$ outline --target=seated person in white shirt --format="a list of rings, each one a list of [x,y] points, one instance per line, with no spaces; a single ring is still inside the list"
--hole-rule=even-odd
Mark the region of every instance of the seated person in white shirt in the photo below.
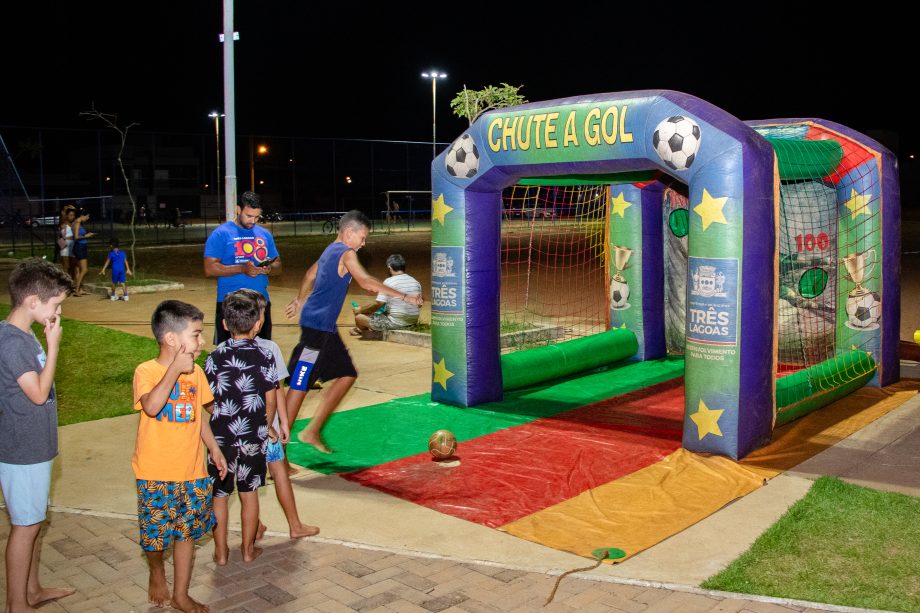
[[[354,306],[355,322],[355,327],[350,330],[351,336],[361,336],[364,330],[380,331],[405,328],[417,324],[419,316],[419,307],[414,304],[403,299],[392,297],[379,293],[374,302],[362,307]],[[417,280],[405,272],[406,265],[405,258],[399,254],[391,254],[386,261],[390,276],[383,281],[385,285],[399,292],[404,296],[421,294],[421,286]]]

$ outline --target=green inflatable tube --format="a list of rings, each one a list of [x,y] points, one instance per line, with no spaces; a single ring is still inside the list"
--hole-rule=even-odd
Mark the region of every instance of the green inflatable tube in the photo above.
[[[838,167],[843,158],[843,149],[837,141],[831,140],[798,140],[767,138],[776,152],[781,180],[819,179],[832,174]]]
[[[503,381],[503,390],[507,391],[521,388],[608,365],[633,356],[638,350],[638,342],[634,333],[624,328],[620,328],[590,336],[536,348],[519,351],[501,356],[501,369]]]
[[[778,380],[776,384],[777,426],[782,425],[841,398],[849,394],[868,383],[876,373],[877,365],[871,355],[863,351],[852,350],[832,359],[802,370]]]

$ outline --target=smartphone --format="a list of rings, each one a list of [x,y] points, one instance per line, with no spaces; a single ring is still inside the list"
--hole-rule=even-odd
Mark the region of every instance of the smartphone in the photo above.
[[[263,261],[255,265],[258,267],[266,267],[271,265],[274,261],[278,259],[277,255],[276,257],[270,258]]]

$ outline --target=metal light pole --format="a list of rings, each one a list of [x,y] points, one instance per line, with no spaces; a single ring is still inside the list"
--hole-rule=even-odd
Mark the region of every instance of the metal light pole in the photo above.
[[[421,73],[422,77],[431,79],[432,89],[433,132],[432,141],[432,148],[433,160],[436,156],[436,87],[437,79],[442,78],[446,78],[448,74],[433,69],[429,71]]]
[[[217,173],[216,179],[218,202],[218,209],[221,210],[221,184],[220,161],[220,141],[219,118],[224,115],[214,111],[213,111],[207,116],[214,119],[216,140],[216,175]]]
[[[225,135],[226,174],[225,179],[225,219],[230,220],[234,219],[237,200],[236,150],[235,95],[234,50],[233,41],[238,39],[237,33],[233,31],[233,0],[223,0],[223,31],[220,41],[225,42],[223,52],[224,91]]]

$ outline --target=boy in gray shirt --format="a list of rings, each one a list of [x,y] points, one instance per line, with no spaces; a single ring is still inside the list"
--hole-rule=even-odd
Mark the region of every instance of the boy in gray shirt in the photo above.
[[[52,463],[58,452],[57,427],[57,400],[53,382],[62,333],[60,319],[62,303],[72,288],[72,278],[51,263],[39,258],[30,258],[19,263],[10,274],[9,285],[12,309],[7,318],[0,323],[0,423],[0,484],[10,517],[11,527],[6,550],[6,611],[26,610],[75,593],[72,588],[42,588],[38,578],[40,544],[38,540],[46,516],[50,488]],[[47,347],[47,354],[30,328],[37,323],[43,326]]]

